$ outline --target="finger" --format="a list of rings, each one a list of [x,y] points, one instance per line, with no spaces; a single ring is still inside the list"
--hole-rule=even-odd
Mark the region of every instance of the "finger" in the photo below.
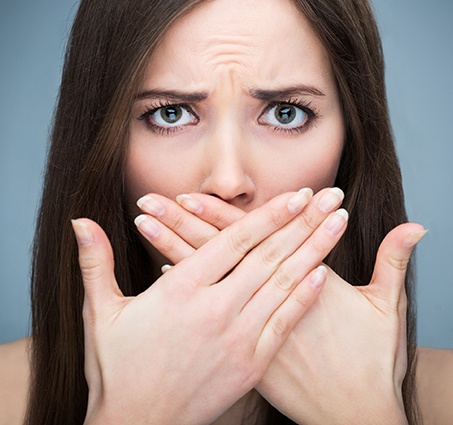
[[[135,218],[134,222],[140,232],[162,255],[175,264],[194,253],[195,249],[178,235],[162,223],[157,219],[148,215],[142,214]],[[217,234],[219,231],[215,230]]]
[[[319,206],[323,199],[329,199],[329,209],[337,207],[341,204],[344,195],[342,191],[336,188],[319,191],[298,216],[280,230],[266,239],[247,256],[221,285],[229,285],[233,287],[230,294],[231,298],[236,300],[237,308],[242,309],[245,303],[249,301],[249,294],[258,290],[279,268],[283,262],[304,244],[323,222],[329,214],[322,211]],[[305,275],[296,276],[294,273],[290,273],[288,268],[281,268],[274,277],[275,282],[286,294],[293,289],[295,284],[301,281]],[[316,256],[315,262],[308,262],[308,266],[303,270],[307,273],[325,257]],[[318,253],[320,248],[315,244],[313,248]],[[234,286],[229,282],[241,282]],[[333,247],[331,245],[327,252]],[[307,248],[308,253],[312,251]],[[312,255],[306,258],[311,259]],[[277,298],[281,303],[281,298]]]
[[[420,224],[410,223],[406,223],[397,227],[387,234],[380,246],[377,255],[376,262],[371,282],[368,288],[375,295],[387,302],[393,308],[397,308],[401,293],[404,287],[406,273],[408,264],[412,253],[416,245],[423,237],[427,232]]]
[[[255,295],[244,307],[242,312],[250,317],[250,322],[255,322],[258,327],[264,321],[276,310],[281,306],[301,281],[315,268],[319,265],[330,252],[338,242],[346,230],[348,215],[344,209],[340,209],[330,215],[302,245],[278,267],[276,271]]]
[[[311,307],[320,293],[325,283],[327,275],[327,269],[324,265],[320,265],[303,279],[289,296],[287,300],[281,305],[270,318],[263,329],[258,341],[255,353],[256,357],[265,357],[265,360],[270,361],[275,353],[278,351],[286,340],[289,334],[294,328],[303,316]]]
[[[185,209],[200,218],[207,223],[209,223],[217,229],[222,230],[230,225],[245,215],[246,213],[242,210],[216,197],[209,195],[198,193],[193,193],[191,194],[185,194],[177,196],[176,201]]]
[[[311,190],[302,190],[297,193],[285,193],[274,198],[260,207],[250,212],[214,237],[201,247],[191,256],[183,260],[171,270],[171,274],[176,277],[176,273],[189,284],[188,279],[195,286],[204,286],[216,283],[228,273],[257,245],[264,239],[285,225],[302,211],[311,198]],[[166,274],[161,278],[165,280]]]
[[[109,241],[105,233],[99,225],[93,221],[88,219],[72,220],[72,224],[79,250],[79,263],[82,275],[85,294],[84,308],[88,308],[91,313],[95,313],[101,311],[101,307],[105,307],[110,305],[119,298],[123,296],[117,284],[114,274],[114,265],[113,252]]]
[[[161,270],[162,274],[163,274],[172,269],[173,266],[172,266],[168,264],[164,264],[161,268]]]
[[[195,249],[201,246],[218,233],[218,229],[210,224],[199,218],[179,205],[175,202],[161,195],[155,194],[150,194],[138,199],[137,204],[142,211],[156,218],[168,228]]]
[[[179,195],[176,199],[179,204],[192,213],[221,230],[232,224],[244,215],[244,211],[216,197],[199,193],[193,193],[191,194]],[[325,188],[317,193],[317,200],[308,207],[308,211],[307,218],[309,218],[320,210],[325,214],[329,213],[339,206],[344,197],[344,193],[338,188]],[[338,203],[338,196],[340,199],[340,203]]]

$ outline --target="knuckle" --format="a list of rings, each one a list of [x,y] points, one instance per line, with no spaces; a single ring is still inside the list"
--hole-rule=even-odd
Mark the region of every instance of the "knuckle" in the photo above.
[[[317,254],[321,255],[324,258],[325,255],[327,255],[327,250],[325,244],[322,243],[322,239],[321,241],[320,238],[309,238],[307,242],[309,250],[313,251]]]
[[[172,229],[177,231],[184,227],[184,226],[185,221],[183,215],[179,214],[180,213],[176,213],[172,216],[171,223]]]
[[[282,337],[286,335],[289,331],[289,324],[284,319],[280,317],[276,317],[272,322],[272,329],[275,335],[279,337]]]
[[[202,331],[206,337],[213,338],[225,333],[230,325],[229,318],[229,312],[227,311],[219,305],[211,305],[207,306],[206,310],[202,316],[200,326],[202,329]]]
[[[271,223],[277,228],[281,227],[285,224],[287,220],[285,216],[282,212],[281,210],[273,209],[268,212],[268,218]]]
[[[158,240],[160,241],[159,245],[158,247],[156,243],[156,248],[157,248],[163,253],[172,253],[176,251],[177,249],[177,242],[176,238],[170,237],[168,238]]]
[[[99,278],[102,274],[102,261],[98,258],[94,256],[85,256],[80,259],[80,267],[82,274],[84,280],[95,280]]]
[[[302,310],[307,310],[311,303],[309,299],[302,293],[295,291],[293,295],[294,296],[294,300],[302,307]]]
[[[218,228],[222,228],[225,221],[224,212],[223,210],[215,210],[210,213],[210,215],[208,221],[213,225]]]
[[[215,235],[211,234],[207,235],[199,235],[197,238],[196,242],[198,247],[199,247],[207,243]]]
[[[409,258],[396,257],[396,256],[389,255],[387,258],[387,262],[391,265],[390,266],[397,270],[401,271],[405,271],[407,268],[409,262]]]
[[[308,232],[311,233],[317,228],[317,224],[315,219],[311,216],[305,213],[301,213],[297,218],[297,221],[303,230]]]
[[[274,266],[280,262],[282,256],[281,252],[281,248],[272,241],[265,241],[260,248],[260,252],[261,260],[262,264],[267,267],[271,267]]]
[[[201,232],[201,231],[196,233],[198,234],[195,236],[195,242],[197,246],[198,247],[202,246],[219,233],[219,231],[215,229],[208,229],[208,230]]]
[[[253,238],[251,233],[244,229],[238,229],[230,233],[230,240],[231,248],[233,253],[237,253],[241,255],[245,255],[253,246]]]
[[[295,285],[296,279],[293,271],[288,267],[284,267],[282,266],[276,271],[273,277],[273,282],[276,287],[281,290],[286,292],[291,290]]]

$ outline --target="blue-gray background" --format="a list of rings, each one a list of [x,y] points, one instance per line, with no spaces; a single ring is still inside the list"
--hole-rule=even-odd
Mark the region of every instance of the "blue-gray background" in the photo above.
[[[419,344],[434,347],[453,348],[453,217],[452,213],[453,153],[453,1],[446,0],[374,0],[374,6],[381,31],[387,66],[387,84],[392,120],[402,167],[408,211],[411,220],[421,222],[430,231],[417,250],[418,287],[417,291]],[[65,42],[77,5],[77,0],[0,0],[0,273],[0,343],[26,336],[29,331],[29,263],[35,216],[40,195],[47,140],[60,78]]]

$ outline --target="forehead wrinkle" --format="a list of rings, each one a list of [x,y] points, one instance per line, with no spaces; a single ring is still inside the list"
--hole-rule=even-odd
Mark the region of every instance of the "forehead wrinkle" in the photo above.
[[[214,34],[208,38],[209,37],[203,37],[200,41],[201,48],[206,48],[212,46],[226,46],[230,45],[233,46],[237,46],[250,47],[254,43],[254,39],[256,35],[251,33],[246,34],[246,33],[241,34],[237,33],[232,34],[225,34],[227,35]]]
[[[222,70],[230,70],[229,80],[241,83],[234,86],[236,94],[239,85],[250,95],[250,89],[257,88],[272,89],[310,83],[321,88],[325,93],[329,93],[331,75],[330,63],[327,53],[318,49],[322,44],[317,38],[303,16],[295,8],[291,1],[259,0],[231,0],[231,7],[217,14],[212,12],[216,4],[221,4],[222,0],[205,3],[175,24],[166,35],[157,51],[152,56],[153,70],[149,72],[150,80],[149,86],[160,86],[175,89],[211,92],[223,88],[225,79]],[[282,11],[286,12],[284,26],[280,15]],[[260,8],[251,8],[258,3]],[[269,13],[264,13],[269,8]]]
[[[233,35],[216,35],[200,40],[200,42],[197,50],[200,57],[207,61],[215,63],[223,63],[227,64],[230,62],[240,65],[242,60],[249,61],[253,56],[256,49],[256,43],[252,35],[241,35],[235,34]]]

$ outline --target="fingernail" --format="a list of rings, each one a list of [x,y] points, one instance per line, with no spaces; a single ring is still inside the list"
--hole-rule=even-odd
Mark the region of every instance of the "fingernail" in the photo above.
[[[150,195],[145,195],[137,201],[137,206],[141,209],[154,216],[157,217],[161,216],[165,212],[165,208],[163,204],[162,203],[158,201]]]
[[[78,244],[84,246],[89,246],[93,243],[94,239],[93,233],[91,231],[87,225],[83,222],[76,220],[71,220],[72,225]]]
[[[289,213],[298,213],[306,206],[313,195],[312,189],[308,188],[304,188],[300,190],[288,200],[287,206]]]
[[[151,237],[155,237],[159,234],[160,230],[157,224],[148,217],[145,215],[140,215],[135,218],[134,222],[137,227],[144,233],[148,236]]]
[[[340,233],[348,219],[349,216],[347,211],[344,209],[339,209],[333,214],[329,217],[326,223],[326,229],[332,236],[336,236]]]
[[[181,194],[176,197],[176,202],[184,208],[190,212],[194,213],[195,214],[199,214],[203,211],[202,205],[199,201],[190,196],[186,194]]]
[[[406,236],[403,240],[403,245],[408,248],[413,248],[428,232],[428,230],[423,230],[421,231],[413,232]]]
[[[318,203],[318,206],[321,211],[326,214],[331,212],[340,205],[344,198],[344,192],[339,188],[335,187],[329,189],[321,198]]]
[[[327,275],[327,268],[323,265],[319,265],[311,275],[310,278],[310,282],[312,286],[312,287],[317,288],[321,287],[324,283]]]
[[[174,266],[168,265],[170,264],[166,264],[162,266],[161,269],[162,274],[163,274],[172,268]]]

